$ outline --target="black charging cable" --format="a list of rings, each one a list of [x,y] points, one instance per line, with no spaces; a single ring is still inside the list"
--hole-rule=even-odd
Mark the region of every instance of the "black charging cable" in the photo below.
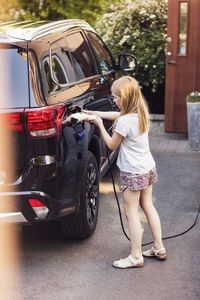
[[[110,161],[109,155],[107,147],[106,148],[107,156],[108,160],[110,173],[113,186],[113,188],[117,204],[118,208],[119,215],[120,217],[120,221],[123,233],[130,242],[130,239],[127,234],[124,227],[121,210],[118,197],[115,186],[114,178],[112,170],[112,165]],[[200,206],[199,206],[196,217],[194,222],[188,229],[181,233],[170,236],[168,236],[161,239],[164,240],[175,238],[185,234],[189,231],[196,225],[200,212]],[[142,246],[144,246],[149,245],[153,243],[153,241],[142,244]]]

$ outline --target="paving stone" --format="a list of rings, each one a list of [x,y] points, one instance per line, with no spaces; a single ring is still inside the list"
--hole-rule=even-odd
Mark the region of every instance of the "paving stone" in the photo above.
[[[149,133],[149,141],[151,152],[162,153],[163,153],[167,152],[172,153],[195,152],[191,150],[190,151],[188,144],[188,135],[185,133],[169,133],[165,132],[164,119],[165,118],[161,115],[160,114],[158,118],[156,115],[151,115],[151,125]]]

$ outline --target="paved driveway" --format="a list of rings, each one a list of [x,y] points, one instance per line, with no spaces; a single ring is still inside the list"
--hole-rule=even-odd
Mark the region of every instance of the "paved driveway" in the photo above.
[[[112,267],[112,260],[127,256],[129,252],[129,243],[123,235],[121,229],[116,205],[109,176],[107,175],[101,183],[101,187],[99,221],[95,233],[90,239],[83,241],[66,241],[58,234],[53,225],[40,225],[35,228],[29,227],[24,228],[21,235],[21,265],[19,269],[20,286],[16,286],[16,282],[10,285],[10,295],[14,294],[16,288],[20,287],[21,299],[30,299],[84,300],[88,299],[107,300],[130,300],[134,299],[145,300],[185,300],[190,299],[195,300],[200,299],[200,222],[190,232],[180,237],[165,241],[165,245],[168,251],[168,260],[163,262],[155,259],[145,259],[145,267],[140,269],[119,270]],[[164,236],[176,234],[188,228],[194,221],[200,200],[200,190],[199,186],[200,178],[200,153],[186,152],[188,153],[154,153],[159,175],[159,181],[154,188],[154,199],[161,218]],[[143,225],[145,229],[143,242],[151,241],[151,234],[144,220]],[[118,180],[118,170],[114,168],[116,183]]]

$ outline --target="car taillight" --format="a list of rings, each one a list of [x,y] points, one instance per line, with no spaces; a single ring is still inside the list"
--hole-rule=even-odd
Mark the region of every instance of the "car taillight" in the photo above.
[[[13,130],[19,131],[23,131],[23,113],[24,109],[18,109],[14,111],[16,112],[6,112],[5,114],[3,111],[1,115],[0,113],[0,125]]]
[[[65,110],[65,106],[62,104],[52,105],[52,106],[32,108],[18,109],[13,110],[15,111],[1,111],[0,118],[0,126],[4,126],[7,128],[17,131],[22,131],[25,129],[27,134],[28,134],[32,137],[49,137],[54,136],[60,134],[62,121],[64,114]]]
[[[45,107],[39,108],[25,109],[26,130],[29,135],[33,137],[45,137],[56,136],[54,135],[60,134],[62,119],[64,114],[65,108],[62,104],[60,105],[56,105]]]

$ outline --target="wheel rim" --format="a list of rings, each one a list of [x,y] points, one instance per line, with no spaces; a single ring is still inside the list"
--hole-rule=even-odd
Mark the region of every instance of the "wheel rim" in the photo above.
[[[98,191],[98,183],[97,172],[94,164],[92,163],[90,163],[88,168],[87,179],[86,193],[87,209],[87,216],[88,224],[91,226],[95,223],[97,214],[97,209]]]

